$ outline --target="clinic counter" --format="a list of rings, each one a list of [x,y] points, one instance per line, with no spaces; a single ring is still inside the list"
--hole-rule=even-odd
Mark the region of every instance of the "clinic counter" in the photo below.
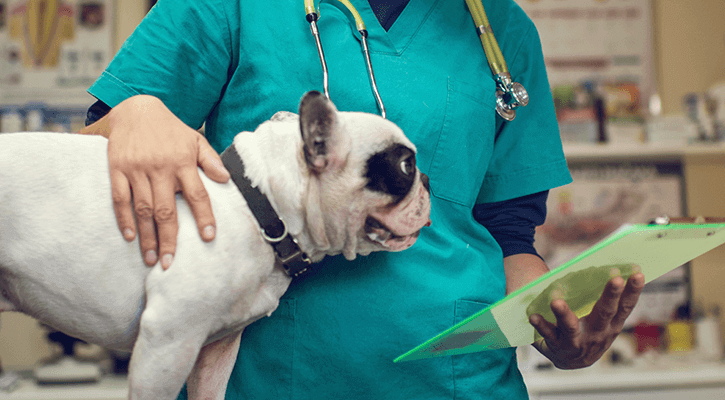
[[[626,400],[632,399],[643,400],[672,400],[676,399],[701,400],[725,399],[725,365],[720,363],[664,368],[646,368],[640,369],[628,367],[608,368],[592,368],[570,371],[554,370],[523,373],[532,400],[572,400],[576,399],[589,400],[609,399]]]

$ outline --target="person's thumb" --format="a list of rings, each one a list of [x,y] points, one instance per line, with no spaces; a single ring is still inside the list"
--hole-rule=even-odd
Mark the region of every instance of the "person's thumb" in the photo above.
[[[77,133],[81,134],[90,135],[95,135],[102,136],[106,138],[109,138],[111,132],[110,127],[108,123],[108,118],[101,118],[101,119],[92,124],[85,127],[78,131]]]
[[[209,178],[219,183],[225,183],[230,179],[230,175],[222,163],[221,158],[204,137],[200,135],[198,141],[198,164]]]

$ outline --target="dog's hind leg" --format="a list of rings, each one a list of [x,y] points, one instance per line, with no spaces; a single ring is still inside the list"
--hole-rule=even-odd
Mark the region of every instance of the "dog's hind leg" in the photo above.
[[[139,334],[134,347],[129,368],[129,399],[134,400],[174,400],[178,395],[197,358],[200,350],[206,338],[206,334],[198,326],[190,325],[180,326],[180,320],[177,313],[171,312],[163,307],[155,308],[148,306],[141,317]]]
[[[187,380],[187,391],[189,400],[224,400],[227,384],[235,363],[241,340],[241,333],[228,336],[217,341],[204,346],[201,350],[191,374]]]

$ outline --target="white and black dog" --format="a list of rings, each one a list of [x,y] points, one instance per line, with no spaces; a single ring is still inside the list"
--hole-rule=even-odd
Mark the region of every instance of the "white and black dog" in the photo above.
[[[235,181],[220,185],[201,175],[211,200],[217,226],[217,238],[208,244],[202,241],[187,203],[177,195],[179,230],[174,264],[165,272],[159,264],[152,268],[145,267],[137,243],[126,243],[117,227],[111,198],[106,139],[94,136],[47,133],[0,134],[0,311],[21,311],[63,332],[110,349],[133,351],[129,375],[131,399],[174,399],[187,380],[190,398],[222,399],[235,360],[242,331],[250,323],[274,312],[293,275],[327,255],[343,254],[348,260],[375,251],[400,251],[413,245],[421,228],[430,223],[430,198],[427,179],[415,165],[416,148],[395,124],[374,114],[337,111],[332,103],[316,91],[303,96],[298,115],[280,112],[252,132],[240,132],[223,157]],[[245,179],[249,181],[246,190],[263,192],[274,210],[260,214],[277,214],[283,222],[257,222],[253,202],[239,193]]]

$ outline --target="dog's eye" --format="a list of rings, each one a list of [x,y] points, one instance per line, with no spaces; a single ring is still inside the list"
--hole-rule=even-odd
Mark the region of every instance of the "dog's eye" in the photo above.
[[[400,164],[401,171],[406,175],[409,175],[409,165],[407,161],[406,160],[402,160]]]
[[[400,161],[400,169],[403,173],[405,176],[412,174],[414,170],[414,157],[407,157]]]
[[[368,181],[366,187],[371,190],[393,196],[393,205],[400,201],[409,193],[415,182],[417,171],[414,151],[402,144],[398,143],[394,143],[383,150],[370,156],[367,162],[367,168],[364,175]]]

